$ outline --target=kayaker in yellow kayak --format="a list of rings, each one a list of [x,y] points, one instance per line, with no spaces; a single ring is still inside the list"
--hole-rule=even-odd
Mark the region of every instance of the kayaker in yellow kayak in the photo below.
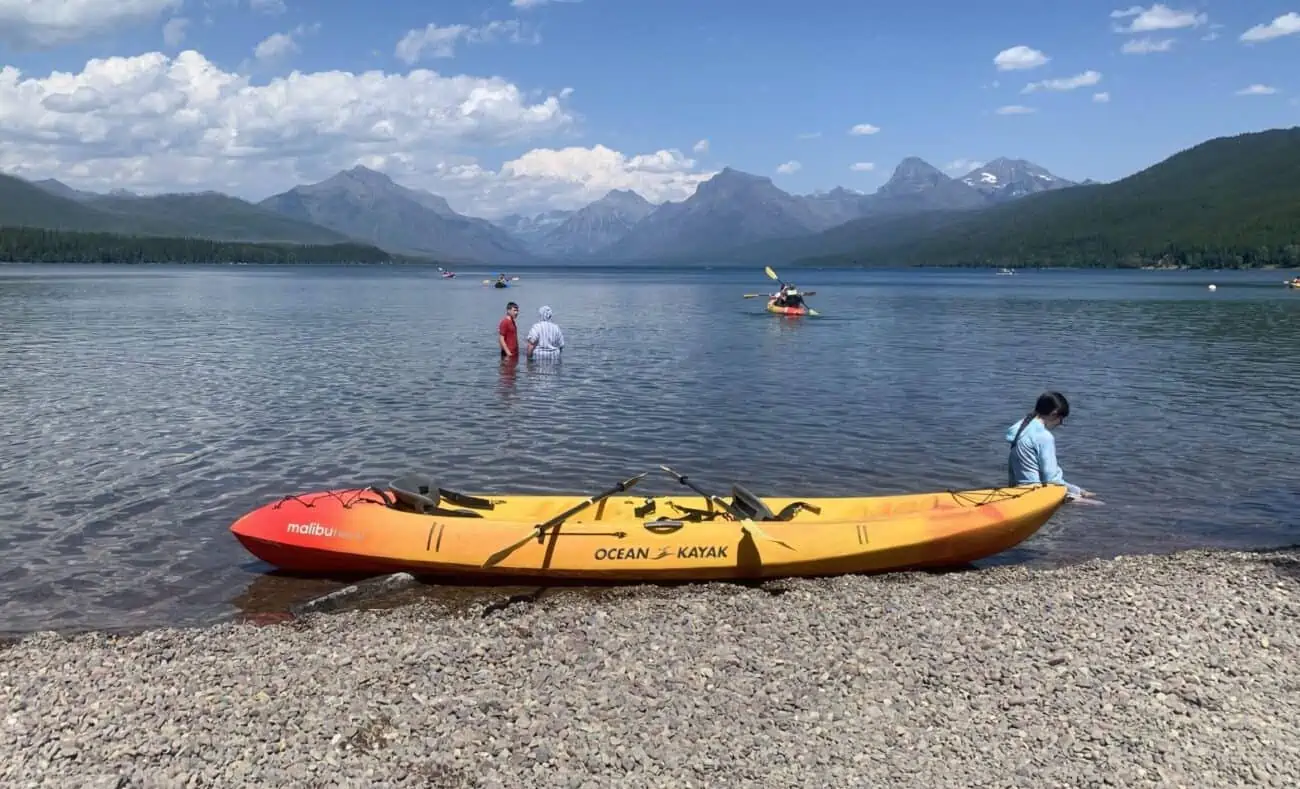
[[[1060,392],[1048,391],[1039,396],[1032,411],[1022,419],[1010,426],[1006,433],[1006,439],[1011,445],[1008,462],[1009,485],[1057,484],[1066,486],[1070,498],[1089,498],[1095,494],[1066,481],[1061,468],[1057,462],[1053,429],[1063,424],[1071,411],[1067,399]]]
[[[802,296],[793,283],[787,284],[783,282],[780,290],[773,297],[775,306],[782,307],[791,307],[796,308],[804,305]]]

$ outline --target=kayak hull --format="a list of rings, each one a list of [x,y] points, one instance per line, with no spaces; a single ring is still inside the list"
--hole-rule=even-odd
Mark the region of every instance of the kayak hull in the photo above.
[[[796,307],[789,307],[777,306],[773,300],[768,300],[766,310],[771,313],[789,316],[810,316],[815,317],[820,315],[817,311],[806,306]]]
[[[373,574],[397,572],[465,579],[541,578],[639,582],[815,576],[964,565],[1007,550],[1036,533],[1065,501],[1065,487],[1043,485],[889,496],[804,499],[765,497],[762,502],[774,513],[799,500],[821,507],[821,514],[801,509],[788,521],[762,521],[761,531],[786,545],[745,532],[737,522],[721,518],[683,523],[678,505],[699,511],[708,505],[697,495],[655,497],[653,513],[635,513],[645,497],[615,496],[587,508],[539,540],[531,539],[491,568],[483,568],[488,557],[528,535],[536,525],[581,502],[585,496],[487,495],[495,507],[474,517],[423,514],[402,508],[389,492],[374,488],[319,491],[288,496],[247,513],[230,526],[233,534],[250,554],[284,571],[314,574]]]

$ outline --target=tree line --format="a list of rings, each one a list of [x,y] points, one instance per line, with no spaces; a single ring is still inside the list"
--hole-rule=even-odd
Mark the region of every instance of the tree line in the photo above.
[[[133,236],[105,233],[72,232],[22,227],[0,227],[0,262],[51,263],[329,263],[355,262],[364,263],[401,262],[415,259],[390,254],[376,247],[358,243],[345,243],[326,245],[305,245],[285,243],[215,241],[206,239]]]

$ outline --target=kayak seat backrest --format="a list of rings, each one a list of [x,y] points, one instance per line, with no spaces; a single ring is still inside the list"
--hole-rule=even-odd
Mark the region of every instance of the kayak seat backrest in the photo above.
[[[445,498],[450,504],[488,509],[492,509],[492,502],[443,490],[431,479],[410,473],[390,482],[388,488],[397,500],[398,508],[421,514],[460,517],[471,517],[482,518],[480,514],[468,509],[451,509],[440,506],[440,501]]]
[[[753,520],[758,521],[772,521],[778,518],[757,496],[740,484],[734,484],[732,488],[733,500],[732,505]]]
[[[388,487],[400,504],[417,512],[423,512],[428,508],[437,508],[440,496],[438,486],[431,479],[413,474],[408,474],[390,482]]]

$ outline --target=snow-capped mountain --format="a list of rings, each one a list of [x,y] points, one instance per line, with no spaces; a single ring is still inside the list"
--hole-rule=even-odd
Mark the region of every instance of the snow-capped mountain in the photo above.
[[[970,172],[959,180],[998,202],[1015,199],[1039,192],[1075,186],[1074,182],[1056,176],[1044,168],[1026,160],[1018,159],[998,158]]]

